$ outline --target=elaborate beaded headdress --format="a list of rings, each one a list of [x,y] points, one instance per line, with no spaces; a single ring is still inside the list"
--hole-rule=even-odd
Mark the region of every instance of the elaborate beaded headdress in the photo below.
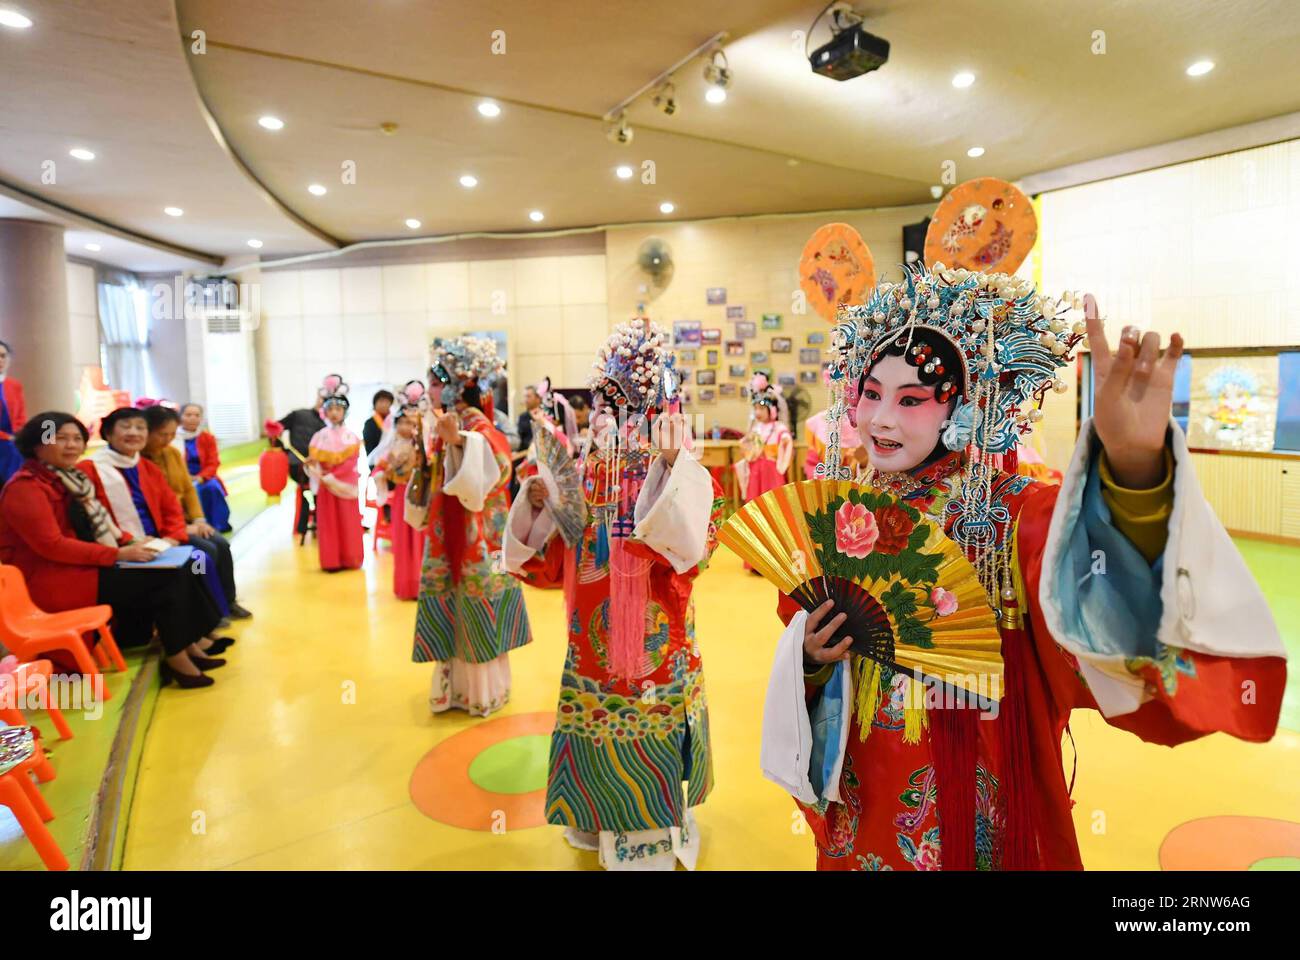
[[[906,267],[902,283],[879,283],[865,304],[841,308],[832,340],[830,374],[832,391],[853,419],[861,377],[888,347],[902,343],[906,360],[940,378],[935,393],[943,401],[960,391],[961,398],[943,438],[950,450],[974,445],[982,454],[1005,454],[1042,418],[1041,402],[1048,389],[1068,389],[1055,373],[1071,361],[1071,351],[1084,337],[1083,321],[1069,322],[1064,314],[1070,305],[1037,295],[1030,281],[1003,274],[987,274],[935,265],[932,271],[919,264]],[[946,371],[925,340],[932,334],[943,337],[955,348],[962,370]]]
[[[839,415],[856,409],[860,379],[887,348],[901,343],[906,360],[938,378],[935,395],[961,394],[941,437],[947,449],[968,451],[960,494],[947,504],[947,512],[961,515],[955,535],[972,550],[977,571],[994,604],[1011,589],[1005,562],[996,556],[991,486],[1000,456],[1014,451],[1018,439],[1042,418],[1041,405],[1047,391],[1069,389],[1055,374],[1071,361],[1071,351],[1083,339],[1085,327],[1081,320],[1069,321],[1064,313],[1072,306],[1035,293],[1032,282],[1012,276],[947,268],[937,262],[931,270],[920,264],[906,266],[902,283],[879,283],[865,304],[842,307],[832,339],[830,432],[826,461],[818,467],[818,476],[849,479],[849,471],[840,465]],[[925,340],[938,336],[953,346],[962,370],[946,371]]]
[[[596,397],[603,396],[617,413],[643,414],[652,409],[660,409],[678,398],[678,377],[675,368],[675,358],[668,346],[669,336],[649,319],[637,317],[626,323],[620,324],[599,351],[588,385]]]
[[[483,390],[490,388],[504,367],[495,341],[488,338],[468,336],[452,338],[435,338],[430,347],[430,381],[439,385],[445,402],[458,396],[465,383],[474,382]]]

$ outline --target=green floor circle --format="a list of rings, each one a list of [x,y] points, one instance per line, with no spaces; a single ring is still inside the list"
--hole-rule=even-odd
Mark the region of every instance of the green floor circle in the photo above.
[[[1267,857],[1251,864],[1248,869],[1254,871],[1300,871],[1300,857]]]
[[[491,746],[480,752],[469,765],[468,774],[471,781],[482,789],[503,794],[518,794],[546,788],[550,737],[546,735],[526,735],[514,737]]]

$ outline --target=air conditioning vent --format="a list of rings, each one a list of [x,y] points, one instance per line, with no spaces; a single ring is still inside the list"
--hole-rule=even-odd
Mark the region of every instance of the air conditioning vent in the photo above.
[[[205,313],[206,329],[209,334],[237,334],[241,332],[241,319],[238,313],[232,316],[228,315],[215,316]]]

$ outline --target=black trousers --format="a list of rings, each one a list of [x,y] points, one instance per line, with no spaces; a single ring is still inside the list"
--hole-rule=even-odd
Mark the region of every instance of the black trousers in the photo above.
[[[210,537],[202,537],[190,535],[188,543],[192,546],[203,551],[215,565],[227,602],[233,605],[236,601],[236,588],[232,552],[228,541],[221,533],[215,533]]]
[[[165,652],[169,656],[179,653],[216,629],[221,617],[215,602],[203,585],[202,574],[195,572],[192,564],[187,563],[178,568],[162,569],[105,567],[100,569],[98,581],[98,603],[113,606],[113,631],[122,646],[135,646],[148,643],[156,626]]]

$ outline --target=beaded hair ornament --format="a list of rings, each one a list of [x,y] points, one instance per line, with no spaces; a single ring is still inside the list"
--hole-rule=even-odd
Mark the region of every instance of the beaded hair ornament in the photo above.
[[[1009,275],[948,268],[937,262],[931,270],[919,263],[905,267],[903,282],[878,284],[865,304],[842,307],[831,341],[832,428],[825,461],[816,475],[849,480],[849,470],[841,465],[838,417],[847,412],[855,420],[860,379],[890,346],[902,344],[905,360],[939,379],[935,387],[938,398],[959,398],[951,416],[943,425],[942,440],[947,449],[967,451],[961,491],[948,510],[961,513],[973,540],[983,541],[982,531],[991,531],[991,484],[1001,454],[1008,454],[1042,417],[1041,404],[1048,390],[1065,391],[1069,386],[1056,373],[1072,361],[1072,351],[1084,337],[1085,323],[1066,318],[1071,305],[1036,293],[1032,282]],[[994,559],[976,542],[976,568],[992,598],[1010,587]],[[940,336],[955,348],[961,370],[946,371],[928,343]]]
[[[649,319],[638,317],[618,326],[598,352],[588,384],[594,397],[604,399],[616,414],[643,415],[653,410],[662,409],[678,399],[678,376],[675,369],[675,358],[668,346],[669,336]]]
[[[462,336],[455,338],[435,338],[430,347],[430,381],[439,385],[443,403],[449,404],[458,398],[464,386],[472,381],[485,391],[492,386],[504,367],[495,340],[481,337]]]

